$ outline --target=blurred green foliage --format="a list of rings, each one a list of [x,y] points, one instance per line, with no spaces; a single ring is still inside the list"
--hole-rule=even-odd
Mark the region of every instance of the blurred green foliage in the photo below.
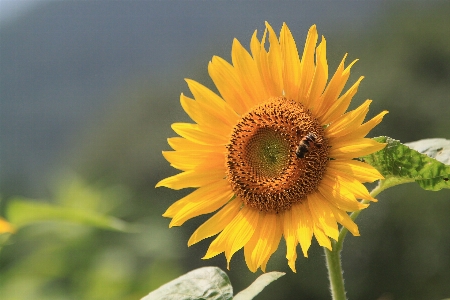
[[[8,240],[3,241],[5,245],[0,255],[0,282],[2,299],[138,299],[150,289],[154,289],[179,274],[181,270],[176,263],[179,255],[175,250],[174,242],[175,235],[165,235],[165,225],[157,218],[132,225],[111,217],[103,216],[112,212],[122,217],[127,215],[122,209],[130,199],[130,192],[122,186],[106,186],[102,183],[88,185],[76,177],[65,174],[63,182],[58,185],[51,201],[12,199],[7,207],[7,218],[18,230],[17,234],[9,236]]]
[[[73,168],[84,179],[55,180],[53,198],[43,201],[49,204],[74,208],[116,217],[129,223],[139,230],[132,233],[110,231],[74,223],[42,222],[21,228],[15,235],[10,236],[0,253],[0,298],[9,300],[34,299],[138,299],[164,283],[192,269],[214,264],[225,270],[225,259],[222,255],[206,261],[201,260],[209,244],[209,240],[187,249],[186,243],[191,232],[206,219],[201,217],[188,222],[183,228],[167,228],[169,221],[161,217],[166,207],[190,191],[171,191],[153,188],[158,180],[176,173],[163,158],[160,151],[168,149],[166,138],[174,135],[169,124],[178,121],[188,121],[175,95],[188,90],[178,79],[156,74],[151,78],[143,78],[112,94],[116,104],[73,142],[73,151],[65,155],[63,168]],[[387,8],[386,16],[376,21],[367,32],[342,32],[342,36],[327,36],[330,74],[346,51],[360,60],[352,70],[351,83],[361,75],[366,76],[354,100],[354,106],[367,98],[374,100],[369,114],[374,115],[385,108],[391,112],[370,135],[387,135],[404,142],[433,137],[449,138],[450,118],[450,39],[448,34],[450,6],[445,2],[418,8],[400,2]],[[344,245],[343,260],[348,296],[352,299],[439,299],[450,296],[450,217],[450,195],[448,189],[433,194],[410,184],[391,188],[378,197],[379,202],[371,205],[358,219],[361,237],[348,237]],[[256,299],[328,299],[328,285],[322,249],[315,243],[310,250],[308,259],[298,257],[296,275],[287,268],[284,244],[280,248],[268,263],[268,270],[286,271],[287,275],[267,287]],[[247,270],[241,250],[235,256],[227,273],[236,293],[249,285],[258,275]],[[194,60],[190,74],[182,74],[213,87],[206,71],[207,65]],[[12,198],[2,202],[2,215]],[[210,57],[202,57],[199,61],[206,62]],[[58,178],[68,177],[64,174],[54,175]]]

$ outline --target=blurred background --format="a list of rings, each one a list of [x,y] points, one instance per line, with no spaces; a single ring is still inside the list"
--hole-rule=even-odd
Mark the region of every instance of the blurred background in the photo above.
[[[161,151],[169,149],[165,138],[175,136],[170,127],[172,122],[190,121],[179,105],[180,92],[190,94],[183,78],[194,79],[214,89],[207,72],[207,64],[214,54],[230,61],[231,43],[235,36],[247,49],[252,32],[257,28],[260,38],[267,20],[278,33],[283,22],[287,22],[301,50],[310,25],[317,24],[319,33],[327,38],[327,52],[331,76],[345,53],[349,53],[347,64],[358,57],[359,61],[352,69],[351,84],[361,75],[365,77],[353,102],[353,108],[366,99],[374,99],[368,118],[385,109],[391,111],[370,136],[386,135],[405,142],[434,137],[450,138],[450,5],[447,1],[400,2],[386,1],[132,1],[41,1],[0,0],[0,215],[4,215],[8,202],[18,195],[60,205],[70,205],[115,216],[130,223],[139,225],[140,230],[134,233],[107,231],[78,225],[49,222],[23,228],[0,251],[0,299],[139,299],[162,284],[188,271],[202,266],[215,265],[226,270],[225,257],[221,255],[207,261],[201,260],[211,240],[186,248],[188,237],[206,218],[190,220],[180,228],[168,228],[169,220],[160,216],[170,204],[189,192],[154,188],[158,180],[177,173],[162,157]],[[349,299],[442,299],[450,296],[450,191],[426,192],[414,184],[395,187],[381,194],[378,201],[358,218],[361,237],[347,236],[342,257]],[[314,240],[308,260],[299,255],[296,275],[287,268],[284,243],[269,262],[267,271],[287,271],[286,275],[270,285],[255,299],[329,299],[328,283],[322,250]],[[253,274],[248,270],[240,250],[234,257],[228,273],[236,293],[247,286],[261,273]]]

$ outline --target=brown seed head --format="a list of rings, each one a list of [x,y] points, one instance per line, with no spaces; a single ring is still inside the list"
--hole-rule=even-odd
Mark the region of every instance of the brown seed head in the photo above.
[[[282,97],[276,97],[269,100],[246,113],[234,127],[227,149],[226,159],[227,177],[236,195],[242,198],[245,204],[255,209],[269,213],[278,213],[289,209],[293,204],[304,200],[308,194],[316,190],[326,168],[328,160],[328,146],[322,127],[316,119],[300,104]],[[309,133],[315,134],[320,147],[311,146],[306,156],[300,159],[296,154],[296,150],[300,142]]]

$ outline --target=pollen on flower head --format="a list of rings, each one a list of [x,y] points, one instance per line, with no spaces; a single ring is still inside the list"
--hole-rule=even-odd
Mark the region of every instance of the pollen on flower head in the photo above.
[[[236,194],[240,196],[246,205],[263,212],[278,213],[289,209],[294,203],[303,201],[308,194],[316,190],[325,170],[328,160],[328,151],[327,142],[323,135],[323,128],[307,109],[297,102],[281,97],[277,97],[259,105],[244,115],[234,128],[230,141],[227,147],[226,163],[227,169],[227,178]],[[309,133],[317,137],[317,143],[320,147],[313,145],[305,157],[299,158],[296,151],[302,141]]]

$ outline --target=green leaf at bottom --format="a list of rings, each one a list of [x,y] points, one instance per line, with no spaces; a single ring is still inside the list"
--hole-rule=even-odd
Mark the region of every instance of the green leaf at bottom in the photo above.
[[[252,299],[257,295],[268,285],[282,276],[286,274],[282,272],[270,272],[265,274],[264,274],[259,277],[247,288],[236,295],[233,299],[234,300],[248,300]]]
[[[228,276],[220,269],[216,267],[206,267],[197,269],[183,275],[155,290],[140,300],[157,300],[161,299],[170,300],[193,300],[198,299],[207,300],[227,300],[232,299],[233,291]]]

